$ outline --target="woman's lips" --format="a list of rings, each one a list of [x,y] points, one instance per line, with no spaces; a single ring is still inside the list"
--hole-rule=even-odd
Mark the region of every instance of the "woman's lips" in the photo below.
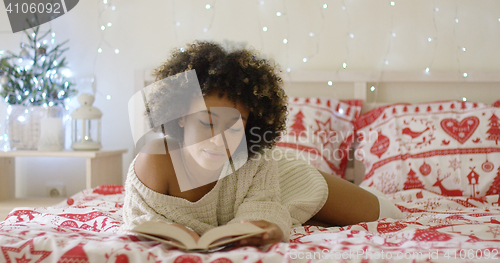
[[[204,154],[210,159],[215,160],[219,160],[223,158],[224,156],[225,158],[225,154],[220,152],[205,150],[203,150]]]

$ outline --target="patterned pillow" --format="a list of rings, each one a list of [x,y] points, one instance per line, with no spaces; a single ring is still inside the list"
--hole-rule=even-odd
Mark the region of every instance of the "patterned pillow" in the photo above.
[[[448,196],[469,196],[474,197],[494,194],[498,194],[500,189],[500,123],[500,109],[495,107],[479,103],[452,101],[442,101],[422,104],[395,104],[378,108],[364,114],[355,121],[359,143],[354,155],[363,161],[365,168],[365,177],[360,186],[371,186],[385,193],[390,193],[413,188],[422,188]]]
[[[315,167],[319,170],[344,178],[348,159],[348,153],[354,138],[354,129],[353,120],[359,116],[362,104],[361,100],[340,101],[332,98],[317,97],[319,98],[310,98],[290,97],[288,108],[289,114],[287,120],[287,132],[277,145],[284,148],[294,151],[299,157]]]

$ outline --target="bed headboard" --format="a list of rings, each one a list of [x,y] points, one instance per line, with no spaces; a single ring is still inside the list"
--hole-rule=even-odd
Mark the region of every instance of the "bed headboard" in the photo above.
[[[467,72],[465,76],[463,72],[385,72],[347,71],[298,71],[284,72],[282,77],[287,95],[297,97],[331,97],[342,100],[359,99],[364,101],[362,113],[385,104],[390,104],[402,102],[409,103],[415,103],[444,100],[463,100],[486,103],[490,104],[500,99],[500,72]],[[359,161],[354,160],[349,162],[345,178],[359,185],[364,175],[364,165]],[[152,69],[141,69],[135,71],[135,92],[153,82]]]

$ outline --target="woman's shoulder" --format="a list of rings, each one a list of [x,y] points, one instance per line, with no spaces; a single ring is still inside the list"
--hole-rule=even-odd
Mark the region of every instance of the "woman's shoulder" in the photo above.
[[[175,174],[170,156],[166,142],[164,138],[160,138],[148,142],[141,150],[135,160],[134,167],[135,173],[137,177],[144,185],[153,190],[160,193],[167,194],[170,177]]]

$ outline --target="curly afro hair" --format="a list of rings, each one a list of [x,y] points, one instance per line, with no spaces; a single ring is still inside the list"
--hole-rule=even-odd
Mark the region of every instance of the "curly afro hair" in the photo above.
[[[157,81],[190,70],[195,70],[203,96],[217,94],[220,98],[225,96],[234,103],[238,102],[244,105],[249,111],[249,115],[246,125],[245,132],[248,154],[250,158],[257,153],[262,153],[265,148],[271,148],[279,139],[286,127],[287,105],[287,98],[282,87],[282,79],[278,76],[279,70],[272,61],[264,59],[258,57],[257,53],[246,49],[241,49],[230,51],[226,50],[219,44],[212,42],[196,41],[184,49],[175,49],[172,53],[170,59],[152,73]],[[149,95],[148,108],[150,118],[157,119],[168,117],[174,106],[177,111],[188,112],[189,105],[178,105],[180,101],[186,101],[177,97],[188,95],[164,86],[153,90]],[[171,121],[163,125],[163,133],[181,142],[183,141],[183,129],[179,126],[177,121]],[[156,131],[161,131],[159,127],[155,127]]]

